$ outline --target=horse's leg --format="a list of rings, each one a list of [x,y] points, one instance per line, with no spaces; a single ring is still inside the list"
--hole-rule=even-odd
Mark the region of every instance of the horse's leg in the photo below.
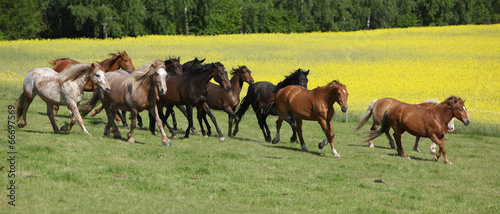
[[[75,123],[76,123],[77,120],[75,114],[73,113],[74,108],[73,108],[71,103],[70,102],[67,106],[68,109],[71,116],[71,122],[69,124],[65,122],[65,125],[60,128],[60,131],[70,131]],[[75,105],[76,107],[76,104]]]
[[[234,137],[234,136],[231,132],[233,124],[233,119],[236,123],[237,122],[239,121],[239,117],[235,113],[232,108],[227,107],[229,108],[226,109],[226,113],[228,113],[228,136],[230,137]]]
[[[204,109],[202,116],[202,118],[207,128],[207,135],[210,136],[211,136],[211,127],[208,121],[206,115],[207,117],[207,113]]]
[[[410,158],[404,151],[402,147],[401,140],[401,135],[404,133],[398,129],[397,129],[393,127],[394,131],[394,136],[396,143],[398,152],[398,156],[399,155],[405,158],[410,159]]]
[[[155,105],[153,109],[148,112],[154,114],[157,125],[160,130],[161,134],[162,144],[165,146],[171,146],[171,145],[170,141],[166,135],[165,131],[164,131],[162,122],[159,116],[158,111],[157,105]]]
[[[414,146],[413,150],[420,153],[421,152],[418,147],[418,145],[420,137],[416,137]]]
[[[84,133],[89,134],[90,136],[90,134],[87,130],[85,126],[82,118],[79,112],[78,107],[75,103],[70,103],[68,106],[68,107],[72,113],[72,120],[70,126],[68,126],[68,131],[71,130],[72,126],[74,125],[75,121],[77,121],[81,127]]]
[[[292,133],[293,133],[291,138],[290,139],[291,142],[295,142],[297,141],[296,130],[296,125],[295,120],[293,114],[289,114],[285,119],[286,122],[289,123],[292,129]]]
[[[302,125],[303,122],[302,119],[298,118],[296,120],[296,131],[298,134],[299,140],[301,145],[302,151],[306,152],[310,152],[309,151],[306,146],[303,138]]]
[[[59,106],[58,105],[54,105],[54,106],[53,110],[55,115],[57,115],[59,108]]]
[[[105,109],[107,117],[107,123],[105,127],[104,135],[107,137],[110,137],[110,128],[111,128],[115,139],[121,139],[121,135],[118,128],[115,123],[114,118],[114,117],[116,110],[109,107],[110,106],[103,105]]]
[[[394,145],[394,141],[391,136],[389,132],[390,130],[391,129],[387,129],[385,132],[385,134],[387,138],[389,141],[389,143],[392,149],[396,148],[395,143]]]
[[[173,128],[168,124],[167,119],[170,113],[169,109],[173,109],[173,105],[171,105],[167,104],[169,105],[165,105],[166,111],[165,110],[166,114],[167,115],[163,114],[162,107],[158,108],[158,114],[164,125],[167,126],[167,127],[169,131],[172,135],[172,139],[178,139],[178,137],[174,128]],[[153,125],[151,124],[154,118],[155,117],[150,116],[150,130],[154,135],[154,123]],[[160,105],[158,106],[162,106],[164,105]]]
[[[91,116],[92,117],[93,117],[98,114],[102,111],[104,107],[102,106],[99,108],[93,110],[95,111],[92,111]]]
[[[271,139],[271,135],[270,130],[267,123],[267,118],[269,115],[270,114],[265,114],[262,119],[263,123],[266,133],[265,138],[266,136],[266,140],[268,143]],[[286,119],[285,117],[283,120]]]
[[[256,114],[258,121],[259,126],[264,136],[266,142],[270,142],[271,140],[271,136],[267,135],[266,132],[266,128],[265,130],[266,125],[265,122],[266,124],[265,118],[262,117],[265,117],[261,114],[256,112]]]
[[[186,109],[183,105],[176,105],[176,106],[186,118],[188,117]],[[195,134],[197,133],[197,131],[195,127],[194,126],[191,128],[191,132]],[[172,110],[173,112],[173,109]]]
[[[209,107],[208,104],[204,103],[203,107],[204,107],[205,112],[208,113],[209,116],[214,124],[214,125],[219,136],[219,140],[220,142],[224,142],[225,140],[225,138],[222,133],[218,125],[215,117],[211,112]],[[207,129],[208,127],[208,121],[207,123]]]
[[[275,137],[272,141],[273,144],[275,144],[279,142],[280,140],[280,131],[282,124],[283,121],[286,116],[287,115],[280,115],[277,121],[276,122],[276,128],[277,132]],[[299,134],[299,138],[301,135],[302,134]]]
[[[20,99],[22,106],[17,107],[20,108],[21,108],[22,114],[21,112],[22,118],[21,120],[21,115],[18,119],[18,127],[21,128],[25,127],[27,123],[26,116],[27,118],[27,112],[29,107],[33,100],[35,96],[36,95],[26,94],[28,93],[23,93],[19,99]],[[18,111],[19,111],[19,109],[15,110]]]
[[[137,114],[138,114],[137,110],[136,110],[132,108],[130,112],[131,116],[131,121],[129,134],[128,132],[127,137],[128,138],[127,142],[131,143],[135,143],[134,134],[134,130],[136,126]]]
[[[143,125],[143,121],[142,118],[138,112],[137,117],[138,125],[141,129]]]
[[[189,136],[190,129],[193,127],[193,119],[192,117],[193,106],[189,105],[187,105],[186,108],[188,123],[188,127],[185,134],[185,138],[188,138]]]
[[[443,154],[444,162],[444,163],[448,164],[452,164],[448,159],[446,155],[446,153],[444,143],[444,135],[442,139],[440,139],[435,135],[431,135],[430,138],[433,142],[439,146],[439,150],[437,154],[434,158],[434,161],[437,161],[442,153]]]
[[[47,103],[47,115],[49,119],[55,134],[61,134],[61,132],[58,127],[56,123],[54,118],[54,114],[53,110],[54,106],[50,104]]]
[[[124,129],[125,128],[129,127],[128,122],[127,124],[127,119],[126,117],[127,111],[122,111],[121,118]],[[119,111],[116,111],[116,114],[119,114]]]
[[[333,133],[333,128],[331,119],[330,118],[329,122],[322,120],[318,121],[321,126],[323,130],[325,135],[326,135],[327,139],[320,143],[318,146],[321,149],[325,146],[327,142],[330,143],[332,150],[332,152],[335,158],[342,158],[336,150],[333,144],[333,140],[335,136],[334,131]]]
[[[203,108],[200,106],[196,107],[197,109],[197,119],[199,123],[201,131],[201,133],[204,137],[208,137],[206,133],[203,125],[202,118],[204,116],[203,113],[204,115]]]
[[[433,141],[430,147],[430,151],[432,155],[435,155],[436,153],[436,145]]]
[[[370,129],[370,132],[376,131],[378,128],[378,124],[374,124],[376,123],[374,122]],[[373,140],[369,140],[371,141],[368,141],[368,145],[370,148],[374,148]]]

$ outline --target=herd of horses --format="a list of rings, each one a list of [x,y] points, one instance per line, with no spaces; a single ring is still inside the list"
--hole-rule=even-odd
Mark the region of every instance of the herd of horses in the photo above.
[[[126,51],[110,54],[111,57],[100,62],[83,63],[67,58],[61,58],[49,62],[54,68],[36,68],[28,72],[23,83],[23,92],[14,104],[19,128],[26,126],[26,116],[28,108],[37,94],[46,102],[48,116],[55,134],[70,130],[77,121],[85,133],[89,134],[82,119],[101,103],[102,107],[93,111],[92,116],[104,109],[107,117],[104,135],[110,137],[111,131],[114,138],[122,139],[115,120],[121,122],[127,127],[126,112],[130,112],[130,130],[126,137],[128,142],[135,143],[134,132],[137,122],[142,126],[142,119],[138,113],[147,109],[149,118],[149,129],[154,136],[158,126],[163,146],[172,146],[164,130],[165,125],[172,135],[171,139],[177,139],[177,124],[173,107],[177,107],[188,120],[188,125],[184,138],[189,138],[190,132],[197,133],[193,125],[193,108],[197,108],[197,116],[202,136],[211,136],[211,127],[206,117],[209,116],[215,127],[221,142],[226,141],[211,110],[224,110],[228,115],[228,137],[234,137],[238,133],[240,120],[251,105],[254,111],[265,140],[271,143],[271,135],[266,120],[269,115],[279,116],[276,122],[277,131],[272,143],[280,142],[280,131],[283,120],[290,124],[293,133],[290,141],[295,142],[298,136],[303,151],[308,151],[302,135],[302,126],[303,120],[317,121],[327,138],[317,145],[321,149],[329,142],[335,159],[341,157],[334,147],[333,140],[334,136],[332,118],[335,113],[333,105],[337,102],[343,112],[348,112],[348,93],[345,85],[337,80],[311,90],[307,89],[309,71],[298,69],[276,85],[266,81],[255,82],[247,66],[240,66],[231,72],[232,78],[228,79],[228,73],[223,64],[219,62],[207,63],[196,58],[183,64],[180,63],[180,58],[170,58],[166,60],[156,60],[145,64],[136,69]],[[451,164],[446,155],[444,144],[445,134],[454,130],[454,117],[468,125],[470,120],[464,105],[465,100],[455,96],[451,96],[442,102],[433,101],[417,104],[409,104],[390,98],[377,99],[372,102],[355,130],[359,130],[372,116],[373,124],[366,142],[373,148],[373,139],[385,133],[392,148],[397,147],[398,155],[408,158],[401,145],[401,134],[407,132],[417,137],[414,150],[418,151],[418,142],[421,137],[430,138],[439,150],[434,158],[436,162],[442,154],[445,163]],[[54,118],[60,105],[68,106],[72,120],[59,129]],[[79,104],[83,99],[83,91],[93,92],[93,96],[87,103]],[[244,82],[249,84],[247,95],[240,101],[240,94]],[[391,127],[394,131],[395,144],[389,133]],[[172,116],[172,127],[166,120]],[[211,83],[212,79],[219,84]]]

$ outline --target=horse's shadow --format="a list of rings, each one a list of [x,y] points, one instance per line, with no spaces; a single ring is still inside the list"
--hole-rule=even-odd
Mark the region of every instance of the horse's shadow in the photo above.
[[[303,150],[299,148],[295,148],[283,146],[279,146],[269,145],[264,144],[263,146],[271,148],[276,148],[289,150],[299,152],[304,152]],[[307,153],[323,157],[325,156],[324,154],[319,152],[313,151],[308,151],[310,152],[305,152]]]
[[[348,144],[348,146],[362,147],[369,148],[371,148],[366,145],[367,144],[360,145],[362,144]],[[374,148],[383,149],[387,149],[391,150],[396,148],[394,148],[380,146],[375,146]]]
[[[15,130],[17,131],[30,133],[43,134],[56,134],[52,131],[47,132],[43,131],[27,130],[26,130]],[[60,135],[66,135],[70,134],[70,132],[61,132]]]
[[[72,117],[68,115],[58,114],[53,117],[56,119],[59,117],[64,118],[69,118],[71,119]],[[40,115],[48,116],[47,113],[39,112],[37,113]]]
[[[417,157],[408,155],[408,158],[409,156],[412,160],[427,161],[434,161],[433,159],[429,159]],[[397,154],[392,153],[388,153],[387,155],[396,157],[400,157],[403,158],[403,157]]]

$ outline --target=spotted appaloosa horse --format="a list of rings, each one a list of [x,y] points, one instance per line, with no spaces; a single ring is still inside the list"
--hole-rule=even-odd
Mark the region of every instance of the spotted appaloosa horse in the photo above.
[[[355,131],[357,131],[363,127],[365,123],[369,120],[370,116],[372,116],[373,124],[369,130],[376,130],[381,123],[382,122],[384,113],[392,108],[394,105],[402,103],[401,101],[391,98],[383,98],[381,99],[376,99],[371,102],[367,110],[360,121],[359,125],[356,127]],[[424,108],[428,108],[436,105],[441,102],[433,100],[429,100],[422,103],[414,104],[415,107]],[[396,148],[393,138],[389,135],[389,129],[385,133],[392,149]],[[454,118],[448,124],[448,132],[454,131]],[[419,152],[421,151],[418,149],[419,137],[416,137],[415,144],[413,150]],[[432,143],[430,148],[431,154],[435,154],[436,150],[436,144]],[[369,147],[374,147],[373,141],[368,141]]]
[[[332,126],[332,119],[335,113],[333,105],[337,102],[341,107],[342,112],[346,112],[348,107],[348,93],[345,85],[336,80],[329,83],[325,86],[310,90],[300,86],[291,85],[279,90],[275,97],[271,95],[270,99],[263,98],[263,100],[258,100],[263,109],[270,109],[270,106],[275,102],[276,109],[279,117],[276,123],[277,132],[275,137],[272,142],[274,145],[280,141],[280,131],[283,120],[291,113],[295,116],[296,124],[296,130],[301,144],[302,150],[308,152],[308,150],[304,142],[302,131],[302,120],[310,120],[318,122],[327,138],[317,146],[321,149],[328,143],[330,143],[334,157],[337,158],[342,158],[337,152],[333,144],[334,133]]]
[[[23,87],[23,92],[14,105],[16,108],[16,116],[18,119],[18,127],[23,128],[26,124],[26,114],[29,107],[37,93],[47,105],[47,114],[51,123],[54,133],[58,134],[62,131],[69,131],[75,123],[77,121],[85,133],[89,134],[80,115],[78,108],[78,104],[83,98],[83,90],[85,86],[90,81],[95,84],[106,93],[110,91],[110,86],[104,75],[102,68],[97,62],[92,63],[83,63],[74,65],[59,73],[49,68],[36,68],[28,72],[24,80]],[[54,105],[62,105],[67,106],[72,117],[71,123],[64,126],[59,129],[55,122],[53,109]]]
[[[139,111],[147,110],[155,115],[157,124],[161,132],[161,138],[163,145],[170,146],[171,144],[164,131],[162,123],[158,115],[158,111],[157,104],[158,96],[166,93],[167,89],[165,81],[167,77],[164,61],[158,60],[151,63],[147,63],[130,74],[122,69],[114,72],[105,73],[107,79],[110,83],[112,89],[108,95],[97,89],[90,101],[79,106],[83,116],[89,113],[98,102],[100,100],[105,109],[108,119],[104,134],[106,136],[110,136],[110,127],[115,138],[121,138],[121,135],[114,121],[114,113],[118,110],[131,111],[131,120],[130,131],[127,136],[129,143],[135,143],[134,134],[134,130],[136,126],[136,119]]]
[[[395,105],[389,110],[384,113],[381,128],[370,133],[367,141],[372,140],[386,132],[391,126],[394,131],[394,137],[396,141],[397,149],[399,155],[409,159],[408,155],[403,150],[401,142],[401,135],[406,131],[417,137],[428,137],[441,148],[433,159],[437,161],[442,153],[446,164],[451,164],[446,155],[444,144],[444,139],[447,132],[447,125],[452,118],[454,117],[461,121],[466,125],[470,125],[470,120],[463,102],[466,102],[457,96],[451,96],[437,105],[427,108],[420,108],[410,104],[404,103],[400,103]]]

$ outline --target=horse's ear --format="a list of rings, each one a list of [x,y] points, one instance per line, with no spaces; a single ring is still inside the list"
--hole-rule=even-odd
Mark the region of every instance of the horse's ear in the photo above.
[[[180,56],[176,59],[179,61],[180,61]]]
[[[306,75],[308,75],[310,71],[309,69],[306,73]]]
[[[202,60],[199,62],[202,63],[206,60],[206,58]]]

